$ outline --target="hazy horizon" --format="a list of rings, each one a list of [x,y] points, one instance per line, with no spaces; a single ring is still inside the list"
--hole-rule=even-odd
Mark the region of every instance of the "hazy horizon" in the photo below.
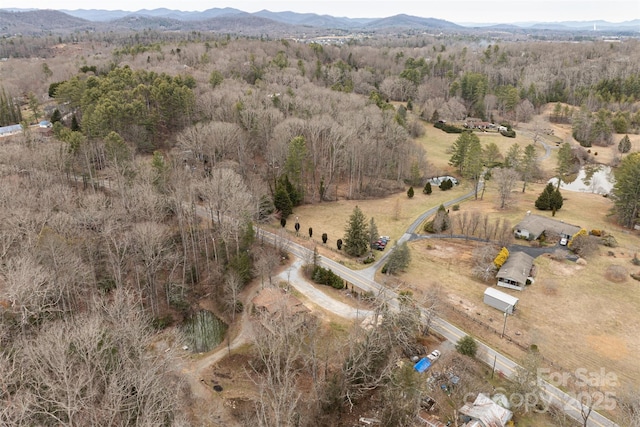
[[[251,13],[266,10],[273,12],[283,12],[312,13],[337,17],[362,18],[380,18],[403,14],[429,18],[441,19],[457,23],[512,23],[578,21],[605,21],[616,23],[640,19],[640,0],[616,0],[610,1],[594,0],[589,1],[569,0],[554,1],[542,0],[450,0],[445,2],[425,1],[409,1],[401,0],[393,2],[375,0],[371,1],[355,0],[315,2],[307,1],[284,1],[232,0],[208,2],[200,0],[185,0],[176,5],[174,1],[162,0],[115,0],[104,4],[88,6],[85,0],[61,0],[55,3],[55,9],[50,1],[40,0],[10,0],[1,7],[6,9],[101,10],[118,10],[134,12],[144,9],[150,10],[163,8],[184,11],[203,11],[208,9],[229,7]]]

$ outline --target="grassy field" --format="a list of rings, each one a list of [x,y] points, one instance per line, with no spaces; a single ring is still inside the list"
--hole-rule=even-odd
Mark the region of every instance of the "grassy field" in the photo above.
[[[301,235],[308,236],[308,228],[313,227],[313,237],[312,241],[319,245],[323,244],[321,238],[322,233],[327,233],[328,237],[327,246],[335,249],[337,238],[343,238],[347,227],[349,218],[356,205],[362,210],[367,219],[374,218],[380,235],[389,235],[393,242],[402,236],[409,225],[424,211],[464,194],[471,190],[470,186],[462,185],[447,191],[442,191],[437,188],[428,196],[422,193],[422,189],[417,189],[415,196],[410,200],[404,192],[381,199],[369,200],[341,200],[297,207],[287,223],[286,229],[292,233],[296,216],[301,226]]]
[[[536,259],[537,273],[535,283],[522,292],[504,290],[520,299],[520,309],[515,316],[508,318],[508,333],[526,346],[536,344],[544,356],[570,371],[583,367],[594,373],[602,367],[617,374],[623,382],[638,384],[640,380],[637,355],[640,350],[640,340],[637,331],[640,326],[640,283],[629,277],[622,283],[614,283],[605,277],[606,268],[613,265],[622,266],[629,272],[639,272],[640,268],[630,263],[634,253],[640,250],[640,242],[637,237],[627,233],[607,221],[603,215],[610,207],[610,200],[597,195],[581,194],[580,197],[569,197],[556,217],[584,227],[605,229],[612,233],[621,245],[617,248],[600,248],[599,254],[587,258],[585,264],[555,259],[546,255]],[[410,268],[397,279],[410,287],[419,295],[434,287],[441,289],[443,301],[500,331],[503,319],[501,313],[483,304],[483,292],[488,285],[471,276],[473,250],[479,244],[443,239],[418,241],[411,244],[412,262]],[[512,219],[514,224],[531,206],[540,186],[519,197],[517,206],[506,212],[497,213],[490,192],[482,202],[470,201],[462,204],[461,210],[476,210]],[[486,331],[481,328],[476,331],[484,338]]]

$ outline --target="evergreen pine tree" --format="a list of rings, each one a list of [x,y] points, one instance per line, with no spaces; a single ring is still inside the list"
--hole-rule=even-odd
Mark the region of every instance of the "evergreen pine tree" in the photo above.
[[[629,135],[625,135],[620,141],[618,145],[618,151],[621,153],[628,153],[631,149],[631,142],[628,136]]]
[[[556,211],[561,209],[563,204],[563,199],[561,194],[558,188],[556,188],[552,194],[551,192],[550,201],[550,208],[552,211],[552,216],[555,216]]]
[[[545,188],[543,191],[536,200],[535,203],[535,207],[540,210],[548,210],[550,207],[550,199],[553,189],[553,184],[549,183]],[[549,186],[551,186],[551,191],[549,191]]]
[[[535,202],[535,207],[540,210],[553,210],[555,215],[555,211],[559,210],[562,206],[563,202],[562,197],[560,191],[556,188],[554,184],[548,183],[543,191]]]
[[[413,198],[414,196],[414,191],[413,186],[410,186],[407,192],[408,199],[409,198]]]
[[[80,131],[80,127],[79,123],[75,114],[72,117],[71,126],[71,130],[74,131]]]
[[[293,211],[293,204],[284,186],[280,185],[276,188],[276,191],[274,195],[274,199],[273,203],[277,211],[279,211],[282,218],[287,218]]]
[[[432,194],[432,190],[431,183],[429,182],[427,182],[424,187],[423,192],[423,193],[428,195]]]
[[[385,266],[386,274],[391,275],[403,270],[409,265],[411,258],[408,246],[404,241],[403,243],[397,246],[391,253]]]
[[[50,118],[50,122],[53,123],[60,122],[62,118],[60,110],[56,108],[53,112]]]
[[[345,232],[344,241],[345,251],[352,256],[361,256],[369,249],[369,236],[365,217],[360,208],[356,206],[350,218]]]
[[[369,239],[369,244],[372,244],[378,240],[378,231],[377,226],[373,217],[370,220],[368,229]]]
[[[631,228],[635,225],[639,223],[640,203],[640,153],[634,152],[625,157],[622,161],[620,165],[615,171],[616,182],[614,186],[613,192],[615,204],[615,212],[620,222],[623,226]]]

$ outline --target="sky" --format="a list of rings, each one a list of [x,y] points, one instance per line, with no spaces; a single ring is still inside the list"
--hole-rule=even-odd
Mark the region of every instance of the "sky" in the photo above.
[[[547,22],[604,20],[611,22],[622,22],[640,18],[640,0],[467,0],[442,0],[438,1],[402,0],[312,0],[182,0],[178,2],[174,0],[112,0],[105,2],[89,2],[81,0],[3,0],[0,8],[11,8],[64,9],[68,10],[83,9],[97,9],[135,11],[142,9],[165,8],[186,11],[200,11],[212,8],[232,7],[247,12],[254,12],[265,9],[275,12],[287,11],[323,14],[339,17],[362,18],[376,18],[392,16],[400,13],[429,18],[436,18],[458,23],[507,23],[541,21]]]

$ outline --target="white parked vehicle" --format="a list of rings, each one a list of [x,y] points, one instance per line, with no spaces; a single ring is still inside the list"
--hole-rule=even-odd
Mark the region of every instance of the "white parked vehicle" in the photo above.
[[[436,361],[441,355],[441,352],[438,350],[434,350],[434,351],[426,357],[432,362]]]

